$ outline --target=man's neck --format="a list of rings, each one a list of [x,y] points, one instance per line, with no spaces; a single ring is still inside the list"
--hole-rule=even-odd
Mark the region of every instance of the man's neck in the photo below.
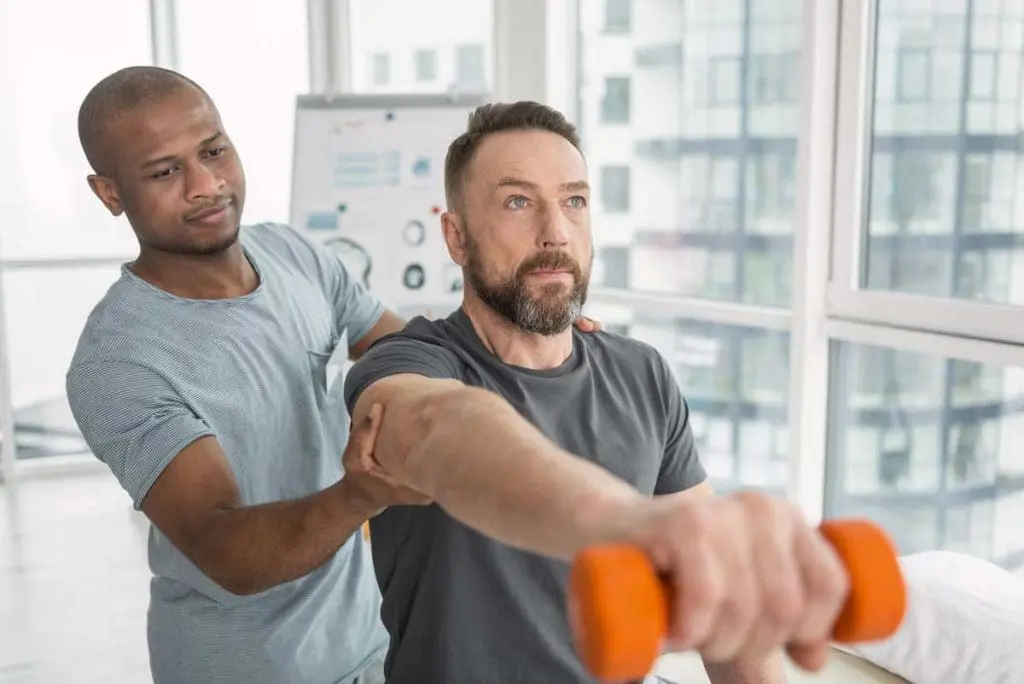
[[[240,243],[236,242],[230,247],[216,254],[206,255],[188,255],[161,253],[145,250],[131,266],[131,270],[140,278],[175,296],[193,299],[225,299],[243,296],[251,292],[257,287],[259,280],[258,275],[246,256]]]
[[[541,370],[556,368],[564,363],[572,352],[573,339],[571,327],[554,335],[546,336],[524,331],[495,312],[477,298],[467,292],[462,305],[463,309],[473,326],[479,338],[488,349],[506,364],[528,369]]]

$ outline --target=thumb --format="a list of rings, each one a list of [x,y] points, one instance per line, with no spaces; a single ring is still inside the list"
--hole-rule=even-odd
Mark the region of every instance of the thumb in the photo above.
[[[378,436],[382,420],[383,407],[378,402],[371,406],[370,410],[366,415],[351,432],[349,440],[355,442],[360,451],[371,452]]]
[[[786,651],[790,658],[805,671],[812,672],[816,672],[822,669],[827,663],[829,651],[829,644],[825,641],[813,644],[792,644],[786,647]]]

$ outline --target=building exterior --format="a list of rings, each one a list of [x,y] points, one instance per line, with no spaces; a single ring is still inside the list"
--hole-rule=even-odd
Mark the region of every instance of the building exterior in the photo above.
[[[580,124],[594,183],[595,241],[598,248],[597,280],[606,287],[784,307],[790,304],[802,31],[801,0],[688,2],[683,0],[607,0],[580,4]],[[976,0],[943,3],[941,9],[907,0],[881,0],[878,14],[864,287],[1024,305],[1024,279],[1021,148],[1024,5]],[[829,515],[868,515],[888,526],[905,552],[934,548],[960,549],[1010,565],[1024,565],[1024,536],[1006,537],[1014,512],[1024,512],[1024,458],[1013,455],[1014,435],[1024,436],[1024,390],[1008,369],[837,342],[833,360],[827,507]],[[623,311],[620,327],[655,344],[672,360],[690,405],[695,432],[719,489],[756,486],[780,493],[786,481],[787,335],[690,321],[645,320]]]
[[[454,91],[483,92],[490,84],[493,70],[492,43],[492,3],[478,0],[444,0],[441,7],[431,2],[409,2],[405,0],[351,0],[352,90],[361,93],[433,93]]]

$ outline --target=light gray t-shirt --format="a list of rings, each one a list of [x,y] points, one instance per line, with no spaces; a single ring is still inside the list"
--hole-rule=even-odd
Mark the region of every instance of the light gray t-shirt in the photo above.
[[[502,545],[450,517],[438,504],[424,507],[391,507],[370,521],[375,572],[383,594],[382,619],[392,638],[385,666],[388,684],[418,684],[426,682],[489,684],[591,683],[573,648],[566,612],[567,564]],[[606,332],[582,333],[573,329],[573,354],[558,368],[539,371],[513,367],[502,362],[483,345],[462,309],[443,320],[413,319],[404,330],[379,340],[348,373],[344,395],[351,411],[363,390],[381,378],[401,373],[453,379],[498,393],[557,445],[610,471],[646,494],[667,494],[685,490],[705,480],[706,474],[696,452],[687,406],[666,362],[654,348],[642,342]],[[468,432],[481,428],[467,423],[460,428]]]
[[[194,300],[175,297],[141,280],[126,267],[87,320],[67,376],[67,392],[74,416],[90,448],[110,469],[138,507],[159,474],[183,448],[201,436],[214,435],[224,449],[246,505],[300,498],[331,485],[342,476],[341,459],[349,429],[340,380],[329,387],[327,361],[344,334],[352,345],[372,329],[384,307],[347,274],[340,261],[284,225],[264,224],[242,228],[240,241],[260,280],[256,291],[236,299]],[[326,564],[304,577],[249,597],[232,594],[210,580],[153,527],[149,537],[149,561],[153,574],[147,635],[155,684],[229,683],[233,684],[346,683],[386,648],[387,636],[379,621],[380,594],[373,577],[368,545],[361,534],[354,534]]]

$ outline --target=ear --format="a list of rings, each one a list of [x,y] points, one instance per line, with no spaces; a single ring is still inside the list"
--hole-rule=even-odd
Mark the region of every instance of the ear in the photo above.
[[[453,212],[447,210],[441,216],[442,231],[450,257],[458,265],[463,266],[465,259],[465,228],[464,224],[459,216]]]
[[[93,192],[100,200],[112,215],[117,216],[123,213],[124,208],[120,200],[116,185],[110,178],[98,175],[89,175],[87,179],[89,185]]]

